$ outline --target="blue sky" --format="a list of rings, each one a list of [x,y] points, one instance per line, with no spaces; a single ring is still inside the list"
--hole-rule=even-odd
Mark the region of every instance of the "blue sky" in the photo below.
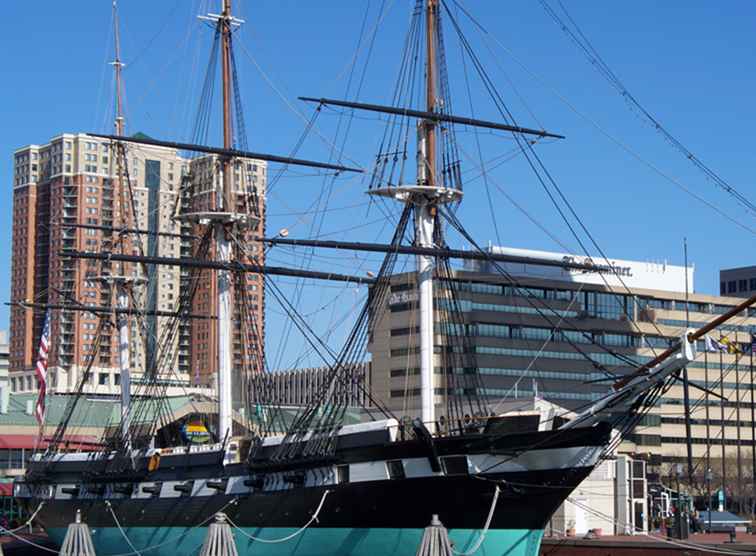
[[[460,2],[486,26],[494,39],[485,40],[461,15],[460,20],[491,76],[521,124],[563,133],[568,139],[538,146],[537,152],[609,257],[682,263],[682,237],[688,237],[690,261],[696,265],[696,291],[717,294],[719,268],[754,264],[754,235],[698,203],[601,134],[588,120],[572,111],[551,89],[645,160],[752,229],[756,220],[706,179],[625,104],[535,2],[490,2],[465,0]],[[743,1],[724,4],[698,1],[612,3],[585,1],[567,3],[571,13],[603,58],[637,98],[680,140],[745,196],[756,200],[753,175],[756,83],[753,73],[753,29],[756,22],[756,4]],[[0,226],[8,240],[0,245],[0,300],[9,298],[12,150],[30,143],[42,143],[60,132],[110,130],[112,36],[109,0],[76,2],[46,2],[31,11],[25,2],[6,2],[0,27],[3,85],[0,89],[0,183],[6,184]],[[234,9],[246,22],[237,36],[237,55],[250,150],[286,154],[301,136],[305,123],[292,107],[309,119],[313,108],[296,100],[297,95],[343,97],[354,58],[358,77],[368,49],[354,50],[367,11],[367,33],[375,26],[382,0],[315,2],[276,0],[237,1]],[[180,141],[189,138],[212,32],[196,20],[196,14],[218,10],[216,3],[199,0],[121,1],[122,41],[127,97],[127,130]],[[389,237],[383,212],[368,204],[360,177],[331,181],[300,170],[279,181],[269,200],[269,233],[288,226],[293,238],[319,233],[325,237],[386,241]],[[522,159],[516,158],[493,171],[491,192],[501,243],[518,247],[561,250],[559,246],[515,209],[497,188],[503,189],[571,249],[579,250]],[[410,12],[410,1],[384,1],[388,10],[380,24],[359,98],[366,102],[388,103]],[[301,305],[321,332],[346,315],[362,294],[319,284],[306,287]],[[466,197],[459,213],[479,242],[496,241],[482,180],[466,184]],[[368,168],[382,128],[374,118],[352,119],[346,156]],[[447,25],[450,67],[457,112],[467,113],[468,102],[458,69],[458,43]],[[361,263],[348,255],[321,252],[311,266],[351,272]],[[329,145],[312,131],[298,155],[305,158],[328,159]],[[479,81],[472,84],[477,117],[498,120],[492,104],[485,101]],[[483,139],[487,159],[511,150],[508,138]],[[333,187],[321,219],[306,213],[328,183]],[[332,138],[339,115],[326,112],[317,119],[317,131]],[[282,330],[277,307],[269,303],[269,333]],[[302,264],[302,257],[272,253],[271,261]],[[475,153],[470,133],[461,133],[463,147]],[[376,257],[371,255],[358,271],[376,267]],[[8,310],[0,307],[0,326],[6,327]],[[284,291],[294,292],[285,279]]]

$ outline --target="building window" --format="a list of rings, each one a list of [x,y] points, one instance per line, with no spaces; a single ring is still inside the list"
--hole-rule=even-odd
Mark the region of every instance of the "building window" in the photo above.
[[[109,375],[104,373],[100,373],[98,379],[99,385],[109,385]]]
[[[737,282],[733,280],[728,282],[728,293],[736,293],[737,289],[736,291]]]
[[[749,289],[752,291],[756,290],[756,278],[751,278],[749,282]]]
[[[748,284],[746,279],[740,279],[738,282],[739,292],[744,292],[748,290]]]
[[[727,286],[726,282],[722,281],[724,282],[720,282],[720,295],[726,295],[727,291]]]

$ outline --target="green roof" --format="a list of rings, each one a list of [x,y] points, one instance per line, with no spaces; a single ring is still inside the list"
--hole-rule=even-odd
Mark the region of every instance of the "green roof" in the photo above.
[[[120,418],[120,401],[116,398],[95,398],[83,396],[78,402],[70,420],[70,425],[77,427],[105,427],[113,423],[117,423]],[[6,425],[37,426],[36,417],[26,413],[27,402],[36,403],[37,393],[10,394],[8,412],[0,415],[0,427]],[[47,397],[45,424],[55,426],[62,420],[68,403],[74,399],[72,395],[53,394]],[[184,395],[166,398],[164,409],[174,413],[194,400],[192,396]],[[146,415],[146,420],[153,420],[157,417],[156,413],[157,403],[150,403]],[[135,399],[134,403],[139,404],[146,400]]]
[[[116,398],[95,398],[84,395],[79,399],[70,421],[70,427],[97,427],[104,428],[120,421],[120,400]],[[26,413],[27,401],[36,404],[37,393],[15,393],[10,395],[8,412],[0,415],[0,426],[21,426],[38,427],[33,411],[30,415]],[[150,422],[158,418],[158,408],[162,406],[161,411],[174,414],[183,408],[194,403],[213,402],[208,398],[201,397],[194,395],[164,397],[160,405],[155,399],[135,398],[131,404],[148,404],[143,415],[143,422]],[[56,426],[62,419],[68,403],[73,400],[73,395],[53,394],[47,397],[47,410],[45,422],[47,426]],[[350,408],[345,413],[344,424],[352,424],[366,421],[367,414],[356,408]],[[294,407],[284,407],[279,415],[288,426],[293,420],[300,408]],[[253,416],[252,421],[259,420]]]

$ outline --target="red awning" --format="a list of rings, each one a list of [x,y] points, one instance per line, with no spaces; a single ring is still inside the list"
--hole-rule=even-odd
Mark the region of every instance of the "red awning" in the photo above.
[[[0,483],[0,496],[12,496],[13,494],[13,483],[8,482],[6,483]]]
[[[25,449],[46,448],[49,444],[49,438],[45,438],[40,441],[37,435],[30,434],[28,435],[0,435],[0,449]],[[62,449],[71,451],[95,449],[101,446],[99,439],[91,436],[77,435],[72,435],[64,437]]]

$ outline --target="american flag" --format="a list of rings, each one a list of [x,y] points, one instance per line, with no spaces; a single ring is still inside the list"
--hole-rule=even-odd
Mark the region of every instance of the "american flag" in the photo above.
[[[50,327],[50,313],[48,309],[46,314],[39,347],[38,358],[35,370],[36,377],[39,383],[39,390],[35,413],[38,423],[42,426],[45,416],[45,404],[47,380],[48,360],[48,356],[50,341],[49,337]]]

